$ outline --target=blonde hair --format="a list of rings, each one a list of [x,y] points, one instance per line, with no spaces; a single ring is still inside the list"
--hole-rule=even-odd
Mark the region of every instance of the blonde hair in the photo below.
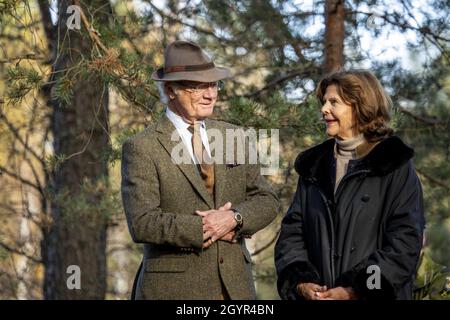
[[[386,92],[377,78],[371,72],[364,70],[350,70],[348,71],[340,71],[334,72],[324,77],[319,83],[316,91],[316,95],[322,104],[325,103],[324,97],[327,87],[331,85],[336,85],[339,95],[344,102],[352,106],[354,110],[355,122],[356,129],[363,134],[368,141],[377,141],[393,135],[393,129],[389,126],[390,118],[390,111],[393,105],[390,97]]]

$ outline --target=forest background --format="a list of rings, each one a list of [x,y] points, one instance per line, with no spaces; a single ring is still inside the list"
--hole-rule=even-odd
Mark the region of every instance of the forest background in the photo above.
[[[386,1],[332,0],[205,0],[149,0],[37,1],[1,0],[0,5],[0,299],[128,299],[135,273],[141,258],[142,247],[132,242],[128,232],[120,196],[120,170],[121,144],[127,137],[140,131],[160,116],[163,111],[155,84],[150,78],[151,72],[163,64],[163,47],[177,39],[197,41],[219,65],[230,67],[234,76],[225,82],[225,88],[220,94],[214,117],[249,128],[279,130],[281,164],[276,174],[267,177],[282,201],[282,211],[272,224],[248,241],[252,254],[258,299],[277,299],[273,251],[281,220],[291,202],[297,180],[293,164],[298,153],[326,139],[324,123],[320,119],[320,106],[313,92],[322,75],[340,68],[367,68],[377,75],[394,101],[393,125],[397,134],[416,150],[414,163],[423,185],[427,223],[427,249],[435,261],[450,266],[450,127],[449,2],[445,0],[398,0]],[[69,265],[78,265],[82,273],[81,290],[68,290],[67,283]]]

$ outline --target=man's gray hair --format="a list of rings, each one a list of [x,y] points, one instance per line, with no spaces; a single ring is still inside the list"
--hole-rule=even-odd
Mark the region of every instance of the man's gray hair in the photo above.
[[[169,98],[165,90],[165,82],[163,81],[158,81],[157,84],[157,88],[159,92],[160,100],[163,105],[167,105],[169,101]]]
[[[159,92],[161,104],[167,105],[169,101],[169,98],[166,91],[166,84],[170,84],[170,85],[173,89],[175,93],[179,88],[179,86],[174,82],[170,82],[158,81],[157,84],[157,88]]]

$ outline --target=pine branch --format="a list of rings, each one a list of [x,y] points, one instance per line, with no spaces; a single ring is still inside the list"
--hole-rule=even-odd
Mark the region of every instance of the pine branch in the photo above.
[[[450,125],[450,123],[438,120],[439,119],[434,119],[421,116],[418,115],[402,107],[398,107],[399,111],[404,114],[416,120],[425,124],[439,126],[444,126],[449,127]]]
[[[110,60],[109,64],[114,66],[114,70],[109,70],[112,74],[114,76],[122,80],[128,81],[133,87],[143,88],[147,93],[156,98],[159,96],[156,93],[148,84],[144,83],[138,78],[134,76],[131,76],[126,73],[128,68],[125,66],[118,60],[119,54],[117,50],[113,48],[109,48],[103,43],[98,34],[98,33],[92,26],[88,20],[80,4],[80,0],[75,0],[75,4],[77,4],[80,8],[80,16],[84,26],[87,30],[89,35],[92,40],[103,52],[102,58]],[[122,87],[121,92],[125,94],[125,98],[129,101],[136,102],[128,92]],[[122,85],[119,82],[115,82],[116,86]],[[102,67],[101,62],[98,66]],[[95,62],[99,62],[98,60]]]

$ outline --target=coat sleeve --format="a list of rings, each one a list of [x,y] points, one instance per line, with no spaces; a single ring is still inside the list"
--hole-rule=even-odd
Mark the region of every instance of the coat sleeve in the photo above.
[[[234,208],[240,212],[243,218],[243,227],[238,231],[237,236],[250,236],[262,229],[272,222],[278,213],[280,204],[278,198],[265,178],[261,175],[260,166],[255,164],[246,164],[246,201],[236,205]]]
[[[316,268],[309,260],[308,253],[305,242],[304,235],[303,215],[301,211],[301,181],[299,178],[297,189],[292,203],[282,222],[280,236],[275,247],[275,264],[278,278],[277,281],[277,286],[280,297],[286,300],[292,300],[301,299],[297,292],[297,285],[300,283],[306,283],[310,282],[320,284],[321,280],[318,272]]]
[[[388,193],[386,208],[389,209],[382,237],[382,247],[374,252],[350,270],[342,275],[342,286],[352,286],[360,298],[365,299],[391,298],[395,299],[399,290],[401,290],[408,281],[412,281],[415,273],[421,249],[423,232],[425,222],[424,217],[422,188],[411,160],[393,173],[391,187]],[[369,277],[373,276],[373,271],[369,272],[368,266],[378,266],[381,274],[380,289],[369,289],[367,284]]]
[[[151,152],[145,151],[143,146],[129,139],[125,141],[122,148],[121,189],[123,204],[130,233],[134,242],[143,243],[166,244],[181,247],[191,247],[202,248],[203,240],[203,230],[201,217],[187,214],[176,214],[168,212],[163,212],[160,206],[160,188],[158,176],[155,165],[151,157]]]

